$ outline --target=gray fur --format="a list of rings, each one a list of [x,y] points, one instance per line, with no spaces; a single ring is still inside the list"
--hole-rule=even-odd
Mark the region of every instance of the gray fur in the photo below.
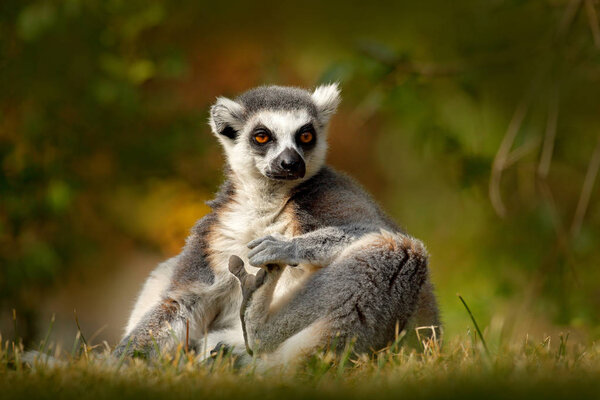
[[[242,105],[246,111],[246,117],[251,115],[261,110],[281,110],[286,111],[304,109],[308,110],[313,117],[317,117],[317,108],[312,100],[309,92],[301,88],[277,86],[262,86],[250,90],[237,97],[236,101]]]
[[[247,287],[245,296],[248,300],[243,309],[249,349],[257,353],[272,352],[287,339],[320,318],[326,318],[330,330],[321,340],[322,345],[331,345],[337,341],[337,349],[341,350],[351,340],[355,339],[354,350],[358,352],[368,352],[381,349],[393,341],[395,333],[405,328],[416,308],[421,288],[427,279],[426,251],[420,242],[403,235],[392,240],[397,247],[383,248],[370,245],[339,258],[313,275],[298,294],[287,304],[273,313],[269,313],[268,309],[274,288],[281,274],[281,269],[261,270],[255,283],[251,286],[255,291],[262,290],[270,293],[259,297],[263,305],[252,310],[247,305],[258,297]]]
[[[395,332],[412,324],[439,325],[438,310],[427,270],[427,255],[423,244],[404,233],[357,183],[323,164],[327,132],[326,123],[339,101],[337,85],[319,87],[312,95],[303,89],[274,86],[257,88],[243,94],[234,101],[222,98],[211,109],[211,127],[225,148],[229,165],[226,169],[228,179],[210,205],[213,211],[200,220],[193,229],[181,254],[169,261],[172,268],[162,291],[155,296],[153,306],[138,319],[132,317],[130,330],[115,350],[116,354],[141,352],[152,357],[156,350],[174,345],[173,335],[182,340],[188,320],[194,333],[191,339],[231,348],[238,356],[245,353],[244,345],[259,355],[274,354],[295,335],[320,320],[323,327],[313,345],[326,345],[335,340],[339,348],[355,338],[355,351],[364,352],[380,349],[393,341]],[[265,111],[282,112],[282,118],[288,118],[286,111],[305,110],[307,117],[291,117],[271,130],[281,141],[290,140],[303,124],[316,121],[317,150],[305,151],[294,145],[306,160],[306,175],[295,180],[272,179],[261,157],[268,156],[246,151],[247,141],[238,139],[239,134],[249,135],[252,129],[246,122],[250,115]],[[289,284],[290,280],[301,282],[274,306],[274,294],[283,281]],[[256,275],[246,272],[243,262],[261,268]],[[247,212],[251,218],[243,224],[237,220]],[[239,329],[240,343],[230,336]],[[234,247],[240,254],[226,254]]]

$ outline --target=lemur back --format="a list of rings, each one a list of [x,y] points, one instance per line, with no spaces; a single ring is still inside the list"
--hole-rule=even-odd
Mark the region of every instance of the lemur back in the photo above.
[[[139,297],[122,340],[115,352],[142,352],[153,356],[157,342],[162,350],[175,344],[173,333],[181,340],[189,323],[196,350],[205,358],[215,346],[229,346],[239,357],[253,352],[269,363],[281,364],[329,343],[335,337],[344,339],[338,344],[356,340],[356,351],[374,351],[394,340],[394,334],[411,324],[440,325],[432,286],[428,279],[426,250],[420,242],[406,235],[353,180],[324,165],[328,122],[340,99],[337,85],[320,86],[312,93],[297,88],[263,87],[249,91],[235,100],[220,98],[211,110],[210,125],[225,150],[228,162],[227,179],[210,205],[213,210],[194,226],[181,254],[162,264],[150,275]]]

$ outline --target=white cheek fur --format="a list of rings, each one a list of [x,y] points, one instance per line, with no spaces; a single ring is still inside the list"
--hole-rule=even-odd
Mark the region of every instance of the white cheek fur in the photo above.
[[[279,154],[287,148],[293,148],[304,158],[307,170],[305,179],[309,178],[321,168],[325,161],[325,154],[327,149],[326,134],[325,130],[318,132],[317,144],[307,156],[296,143],[295,136],[298,129],[313,120],[306,110],[280,111],[265,110],[257,113],[250,118],[236,140],[223,143],[229,164],[235,174],[243,180],[254,179],[262,179],[269,169],[272,162]],[[248,138],[252,128],[260,124],[268,128],[274,136],[275,144],[264,156],[250,156],[253,152]]]

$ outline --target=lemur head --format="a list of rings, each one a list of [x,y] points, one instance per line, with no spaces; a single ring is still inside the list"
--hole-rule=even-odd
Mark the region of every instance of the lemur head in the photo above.
[[[242,180],[257,179],[270,182],[300,181],[310,178],[323,166],[327,147],[327,126],[340,101],[338,84],[330,84],[317,87],[312,93],[299,88],[275,86],[263,86],[248,91],[233,100],[221,96],[210,110],[210,126],[224,148],[229,165],[233,173]]]

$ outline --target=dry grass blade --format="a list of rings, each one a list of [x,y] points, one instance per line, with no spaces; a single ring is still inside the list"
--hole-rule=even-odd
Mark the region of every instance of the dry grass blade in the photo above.
[[[87,347],[88,345],[88,343],[85,338],[83,334],[79,323],[77,313],[75,308],[74,311],[74,317],[76,324],[82,340],[85,346]]]
[[[45,354],[46,350],[47,350],[50,336],[55,322],[55,314],[53,314],[50,323],[49,327],[42,343],[40,346],[40,350],[39,350],[41,354]]]
[[[12,317],[14,333],[14,341],[17,341],[19,336],[18,337],[17,320],[16,309],[13,308],[12,311]]]

